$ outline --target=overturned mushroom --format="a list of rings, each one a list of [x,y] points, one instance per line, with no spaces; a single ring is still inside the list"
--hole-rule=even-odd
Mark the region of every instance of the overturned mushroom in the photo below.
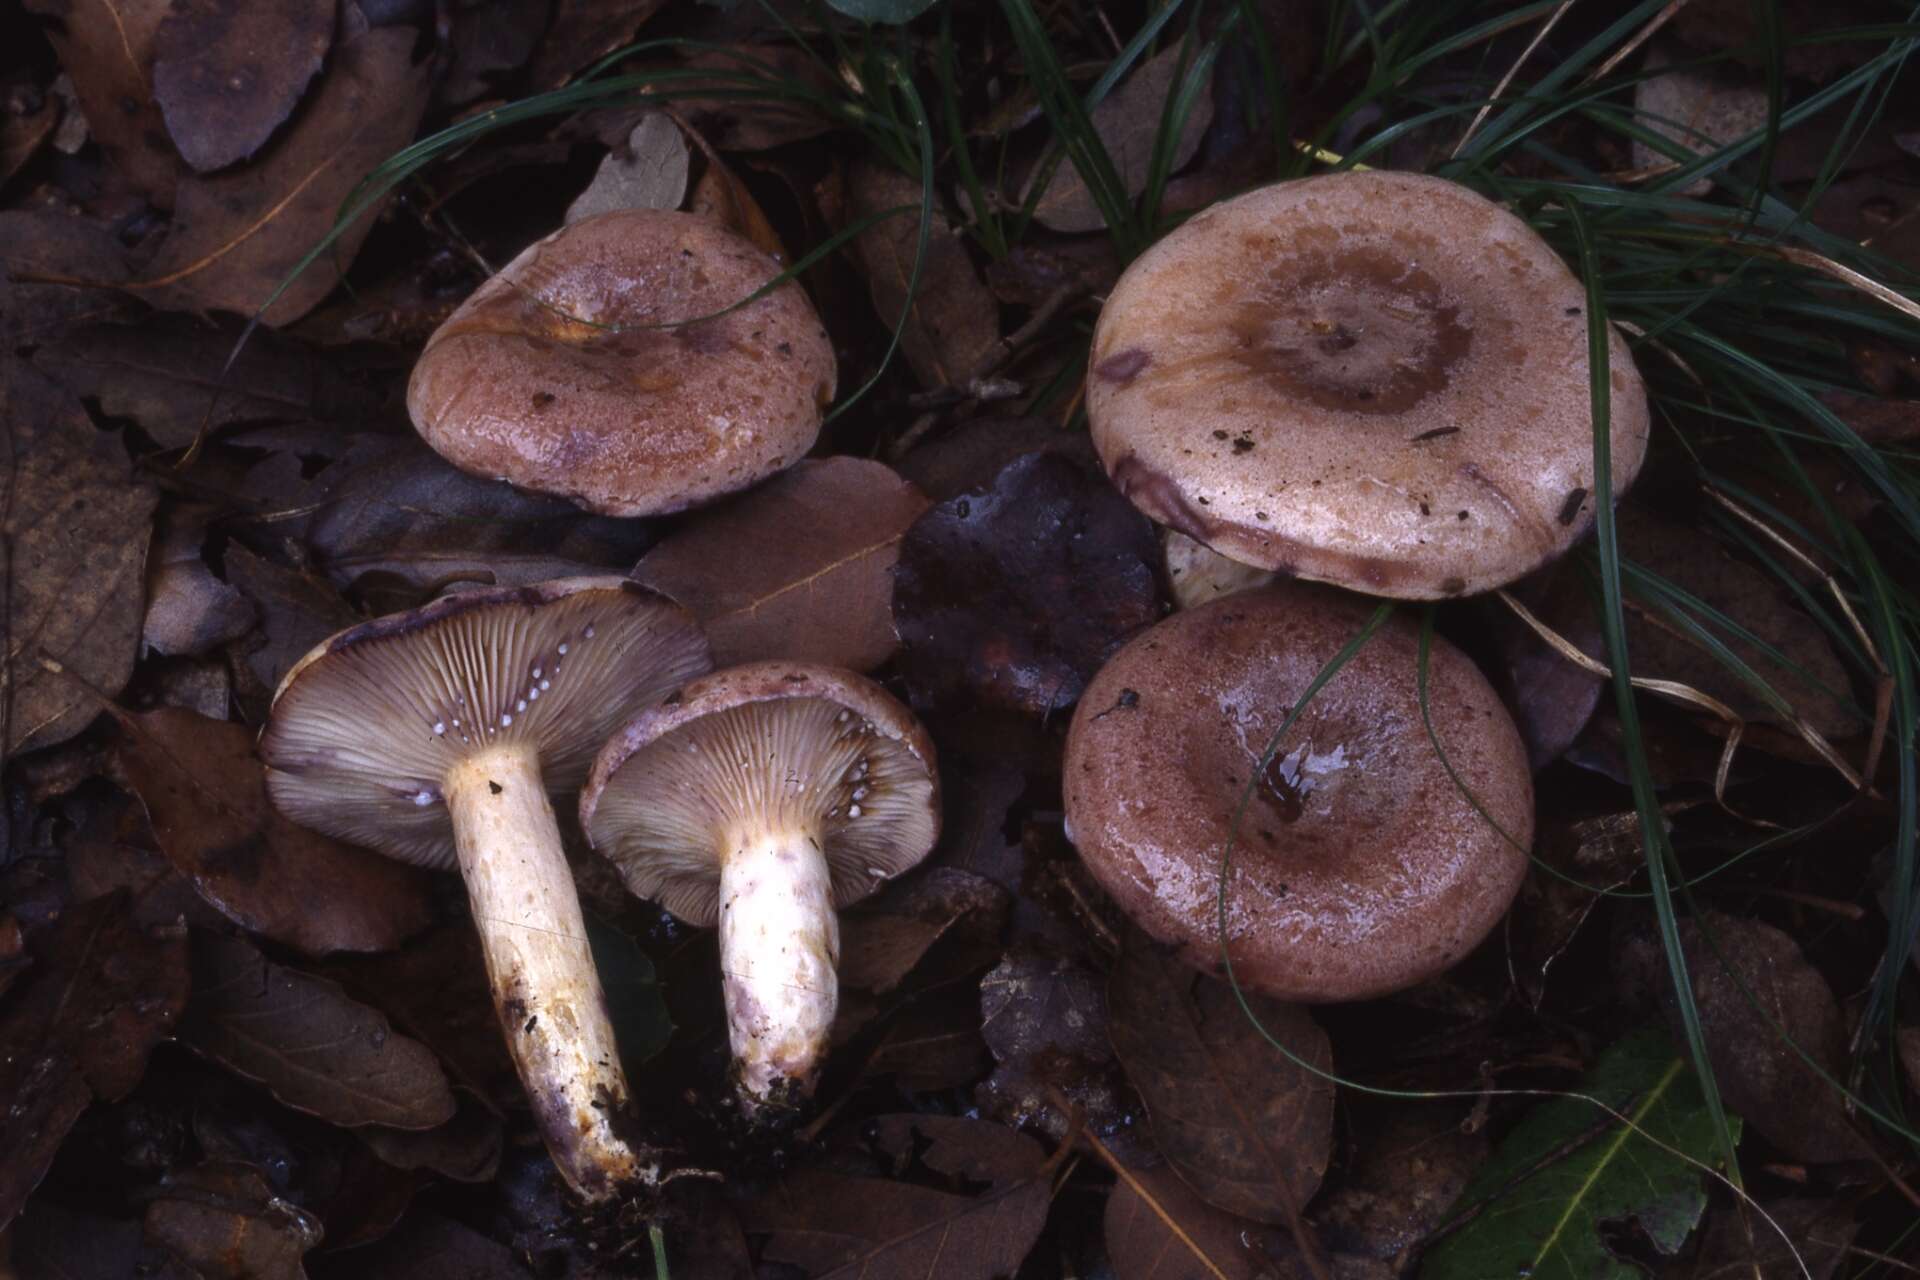
[[[415,426],[430,445],[462,470],[567,498],[603,515],[636,516],[675,512],[749,486],[801,459],[814,442],[836,383],[832,345],[802,290],[790,281],[754,298],[779,272],[779,264],[749,241],[705,219],[670,211],[629,209],[577,222],[532,245],[468,298],[432,335],[410,378],[408,404]]]
[[[572,1189],[591,1202],[658,1178],[657,1157],[624,1132],[629,1096],[549,795],[578,787],[604,737],[638,706],[710,666],[706,640],[689,613],[665,598],[621,578],[576,578],[522,588],[474,591],[354,627],[322,643],[287,673],[261,741],[271,795],[280,810],[299,823],[417,865],[462,870],[503,1031],[554,1162]]]
[[[931,742],[909,712],[876,684],[850,671],[807,664],[765,662],[736,667],[695,681],[642,711],[600,753],[581,797],[581,821],[595,847],[619,868],[631,889],[693,925],[717,925],[730,1038],[741,1099],[751,1114],[788,1107],[810,1093],[826,1046],[838,999],[839,930],[835,911],[921,861],[934,845],[939,826],[938,785]]]
[[[1503,916],[1524,877],[1533,825],[1531,779],[1524,745],[1492,688],[1465,656],[1441,639],[1432,643],[1427,698],[1434,731],[1458,784],[1428,740],[1417,686],[1418,630],[1409,620],[1392,619],[1312,697],[1263,771],[1261,756],[1315,676],[1368,621],[1369,606],[1339,592],[1292,583],[1251,590],[1182,612],[1130,640],[1089,685],[1070,726],[1063,770],[1068,834],[1094,876],[1141,926],[1199,968],[1216,972],[1221,957],[1221,864],[1233,844],[1225,895],[1225,945],[1238,979],[1251,989],[1297,1001],[1339,1001],[1378,996],[1429,978],[1463,958]],[[1251,777],[1255,786],[1236,830],[1234,820]]]
[[[1518,218],[1455,183],[1408,173],[1333,174],[1264,188],[1207,209],[1135,260],[1110,294],[1096,327],[1087,400],[1093,440],[1114,482],[1150,517],[1247,564],[1397,598],[1438,598],[1496,588],[1562,553],[1591,526],[1596,503],[1594,471],[1585,290],[1551,248]],[[1648,418],[1643,386],[1623,341],[1610,335],[1611,483],[1615,495],[1634,478],[1647,448]]]

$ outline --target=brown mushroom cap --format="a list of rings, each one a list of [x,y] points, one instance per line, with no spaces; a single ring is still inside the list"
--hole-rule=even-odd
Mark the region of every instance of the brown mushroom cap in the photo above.
[[[1114,482],[1149,516],[1245,563],[1389,597],[1438,598],[1494,588],[1563,553],[1589,527],[1595,513],[1585,290],[1551,248],[1518,218],[1460,185],[1415,174],[1372,172],[1328,175],[1271,186],[1213,206],[1171,233],[1130,266],[1108,298],[1096,328],[1087,403],[1094,442]],[[1611,336],[1611,467],[1615,495],[1631,482],[1643,458],[1649,431],[1644,389],[1624,342]]]
[[[908,710],[872,681],[850,671],[811,664],[763,662],[734,667],[692,682],[642,711],[604,746],[582,793],[579,816],[592,842],[622,873],[630,889],[694,925],[715,924],[720,859],[736,842],[781,832],[812,834],[829,862],[836,908],[865,896],[887,879],[916,865],[932,850],[940,825],[938,782],[932,742]]]
[[[605,737],[637,707],[711,666],[707,642],[692,614],[670,600],[623,577],[588,577],[462,593],[342,631],[302,658],[283,680],[260,746],[274,803],[297,823],[415,864],[444,869],[454,865],[453,831],[441,789],[449,769],[463,758],[488,749],[527,743],[538,752],[544,785],[552,795],[577,789]]]
[[[1391,618],[1310,702],[1285,738],[1245,809],[1232,853],[1226,908],[1229,953],[1242,984],[1286,1000],[1333,1001],[1378,996],[1426,979],[1463,958],[1501,918],[1521,884],[1528,858],[1483,819],[1447,774],[1426,736],[1416,686],[1419,629],[1407,619]],[[1069,835],[1095,877],[1136,922],[1200,969],[1219,971],[1219,873],[1237,805],[1267,745],[1314,677],[1368,621],[1368,604],[1336,592],[1285,582],[1178,613],[1129,642],[1098,675],[1079,704],[1067,738],[1063,792]],[[1428,700],[1435,732],[1462,784],[1522,848],[1533,838],[1532,788],[1525,748],[1507,713],[1477,667],[1438,638],[1431,645]]]
[[[677,511],[748,486],[798,460],[812,446],[835,387],[835,362],[829,339],[801,287],[791,281],[729,312],[779,273],[779,264],[745,238],[702,218],[670,211],[630,209],[583,220],[532,245],[467,299],[433,334],[411,376],[407,404],[417,430],[432,447],[462,470],[570,499],[603,515],[636,516]]]

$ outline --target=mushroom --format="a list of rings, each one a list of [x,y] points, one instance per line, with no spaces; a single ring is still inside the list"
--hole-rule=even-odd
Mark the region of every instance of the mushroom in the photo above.
[[[1523,221],[1463,187],[1420,174],[1338,173],[1266,187],[1214,206],[1177,228],[1131,265],[1109,295],[1095,330],[1087,403],[1093,441],[1116,485],[1148,515],[1238,561],[1379,595],[1426,600],[1483,591],[1513,580],[1565,551],[1593,522],[1595,498],[1585,290],[1565,265]],[[1643,385],[1622,340],[1610,334],[1611,474],[1615,497],[1634,478],[1647,448],[1648,416]]]
[[[1229,594],[1266,585],[1274,581],[1277,574],[1232,560],[1173,528],[1163,528],[1160,534],[1170,593],[1177,608],[1192,608]]]
[[[624,1128],[629,1095],[549,794],[578,788],[600,743],[635,707],[711,666],[707,643],[691,613],[624,578],[590,577],[460,594],[348,629],[320,644],[288,671],[260,742],[270,794],[281,812],[303,825],[417,865],[462,871],[505,1038],[558,1171],[581,1198],[594,1202],[658,1179],[657,1154],[631,1141]]]
[[[407,403],[415,426],[427,443],[463,471],[566,497],[594,512],[625,517],[674,512],[749,486],[800,459],[813,444],[836,385],[832,345],[803,291],[791,280],[753,299],[780,271],[779,263],[748,240],[706,219],[671,211],[628,209],[582,220],[532,245],[473,293],[433,334],[411,375]]]
[[[760,662],[716,672],[652,703],[605,744],[581,795],[581,822],[593,845],[617,866],[630,888],[691,925],[719,927],[720,966],[738,1088],[745,1112],[758,1118],[792,1106],[811,1093],[837,1006],[838,909],[920,862],[936,843],[940,814],[933,745],[910,712],[875,683],[850,671],[811,664]]]
[[[1064,765],[1064,804],[1069,837],[1095,878],[1137,923],[1195,967],[1218,973],[1222,956],[1220,866],[1233,844],[1224,900],[1226,952],[1242,985],[1286,1000],[1321,1002],[1375,997],[1420,982],[1450,967],[1482,940],[1509,907],[1526,871],[1533,826],[1531,778],[1524,744],[1488,682],[1463,654],[1437,637],[1432,644],[1427,694],[1434,732],[1460,782],[1456,785],[1427,737],[1416,682],[1419,629],[1407,619],[1389,619],[1307,704],[1263,770],[1260,759],[1311,681],[1368,620],[1369,605],[1344,593],[1282,582],[1183,611],[1135,637],[1095,676],[1070,723]],[[1236,828],[1234,820],[1251,777],[1256,785]]]

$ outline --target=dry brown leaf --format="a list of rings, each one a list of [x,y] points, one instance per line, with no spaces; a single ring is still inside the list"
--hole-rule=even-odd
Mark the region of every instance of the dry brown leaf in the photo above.
[[[548,90],[562,85],[606,55],[629,43],[637,29],[661,7],[665,0],[558,0],[545,36],[532,63],[531,78],[534,90]]]
[[[891,884],[879,894],[846,910],[842,915],[842,943],[839,970],[841,987],[883,994],[896,988],[937,944],[951,936],[966,941],[976,972],[991,962],[1007,917],[1011,894],[985,877],[950,867],[935,867],[923,874]]]
[[[332,64],[293,125],[254,162],[227,174],[186,177],[178,188],[173,226],[140,281],[128,286],[158,307],[197,311],[224,310],[250,316],[266,304],[299,261],[332,227],[342,203],[367,173],[412,139],[428,94],[427,66],[411,63],[416,34],[410,26],[362,30],[338,44]],[[263,315],[268,325],[284,325],[311,310],[333,289],[374,224],[369,209],[284,290]]]
[[[760,151],[820,136],[834,128],[833,121],[804,102],[701,96],[708,88],[738,93],[741,76],[800,83],[826,100],[838,89],[815,55],[784,43],[691,51],[685,58],[686,69],[720,72],[710,84],[700,79],[675,84],[675,109],[683,110],[717,149],[728,152]]]
[[[1091,113],[1091,120],[1129,197],[1137,197],[1145,190],[1164,107],[1177,87],[1183,61],[1190,70],[1192,54],[1176,44],[1134,68]],[[1070,159],[1060,160],[1035,208],[1034,219],[1052,230],[1067,232],[1088,232],[1104,229],[1106,222],[1087,185]],[[1175,145],[1169,173],[1184,167],[1195,155],[1214,114],[1211,89],[1200,92]]]
[[[1117,1280],[1296,1280],[1309,1274],[1298,1267],[1277,1268],[1274,1257],[1291,1257],[1290,1246],[1277,1231],[1228,1213],[1205,1202],[1165,1164],[1151,1169],[1134,1169],[1117,1181],[1109,1194],[1103,1222],[1106,1247]]]
[[[719,667],[761,659],[805,660],[867,671],[885,662],[898,647],[891,610],[893,569],[905,531],[929,505],[919,491],[880,463],[844,456],[802,463],[726,505],[695,515],[682,530],[640,559],[633,576],[690,607],[705,625]]]
[[[140,311],[138,304],[114,287],[131,275],[127,252],[108,226],[50,210],[0,210],[0,321],[0,337],[11,351],[36,346],[72,325],[123,319]]]
[[[783,265],[789,261],[784,243],[759,204],[714,147],[696,131],[683,125],[685,132],[704,153],[707,163],[689,198],[687,211],[712,220],[744,236]]]
[[[1185,968],[1138,935],[1130,939],[1112,976],[1108,992],[1113,1044],[1128,1075],[1146,1103],[1159,1149],[1203,1199],[1231,1213],[1276,1225],[1290,1222],[1313,1196],[1326,1170],[1332,1142],[1333,1090],[1331,1082],[1294,1063],[1260,1035],[1229,987]],[[1329,1041],[1304,1008],[1247,992],[1245,998],[1266,1029],[1300,1059],[1325,1072],[1332,1066]]]
[[[334,35],[336,0],[277,0],[265,4],[246,0],[175,0],[154,39],[153,92],[176,148],[191,167],[204,174],[251,156],[290,115],[324,60]]]
[[[90,131],[117,172],[161,208],[170,207],[183,168],[167,137],[164,120],[153,98],[150,76],[157,32],[167,14],[170,0],[27,0],[27,10],[58,21],[48,32],[79,98]]]
[[[742,1207],[742,1225],[749,1231],[770,1233],[764,1256],[837,1280],[882,1276],[937,1276],[944,1280],[984,1280],[1014,1274],[1039,1235],[1050,1202],[1045,1156],[1037,1142],[1013,1130],[983,1121],[933,1115],[892,1115],[871,1122],[877,1147],[902,1165],[916,1156],[933,1172],[986,1187],[974,1196],[907,1182],[814,1169],[799,1171]]]
[[[643,114],[620,145],[603,157],[593,179],[568,208],[563,221],[568,225],[603,213],[635,208],[677,210],[686,195],[690,156],[688,146],[678,126],[662,112],[648,112]]]
[[[209,902],[242,927],[311,954],[390,950],[431,923],[433,910],[427,873],[295,825],[273,808],[249,728],[170,707],[137,715],[121,714],[123,735],[116,754],[122,772],[143,801],[163,852]]]
[[[963,386],[999,342],[999,309],[968,254],[963,239],[936,209],[916,290],[910,291],[919,239],[920,219],[914,214],[896,214],[879,220],[858,236],[853,245],[876,313],[889,330],[898,324],[910,296],[913,300],[900,334],[901,348],[921,385],[930,388]],[[858,221],[903,206],[915,211],[921,206],[921,183],[889,167],[862,160],[853,169],[850,181],[850,220]]]
[[[456,1101],[435,1056],[419,1042],[393,1032],[381,1013],[346,996],[334,983],[272,963],[242,939],[196,931],[193,938],[194,993],[176,1037],[197,1052],[262,1085],[286,1105],[344,1127],[379,1123],[395,1128],[428,1129],[445,1123],[455,1115]]]
[[[0,580],[7,583],[5,665],[0,670],[0,698],[6,722],[0,741],[5,754],[55,744],[77,733],[100,712],[97,692],[112,696],[130,677],[140,637],[145,561],[157,495],[150,485],[137,481],[117,437],[94,428],[76,401],[23,361],[0,356],[0,419],[9,437],[0,510]],[[42,655],[58,661],[77,680],[42,669]]]
[[[252,627],[256,616],[254,606],[232,586],[215,577],[202,556],[209,513],[205,508],[173,507],[163,516],[159,535],[147,568],[147,608],[142,627],[142,644],[148,649],[171,656],[198,655],[242,637]]]

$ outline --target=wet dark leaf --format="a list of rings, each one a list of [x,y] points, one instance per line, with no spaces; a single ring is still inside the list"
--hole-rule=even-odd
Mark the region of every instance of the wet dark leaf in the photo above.
[[[228,546],[224,556],[225,577],[257,607],[260,617],[259,633],[252,642],[244,642],[246,670],[252,674],[261,695],[270,696],[293,665],[316,645],[337,632],[363,620],[327,582],[259,557],[236,543]]]
[[[128,895],[117,893],[77,905],[31,941],[32,967],[14,985],[0,1014],[0,1151],[0,1226],[11,1220],[45,1173],[69,1127],[93,1098],[116,1099],[131,1091],[143,1076],[149,1052],[173,1025],[189,995],[185,939],[146,931],[133,924]]]
[[[1465,1110],[1440,1103],[1356,1099],[1345,1121],[1350,1154],[1338,1179],[1317,1199],[1312,1210],[1324,1245],[1336,1255],[1391,1260],[1405,1256],[1441,1224],[1490,1150],[1482,1129],[1464,1124]]]
[[[1104,978],[1082,952],[1036,935],[1025,935],[1008,949],[1005,959],[980,981],[980,1030],[998,1066],[975,1092],[982,1111],[1007,1123],[1035,1127],[1055,1138],[1064,1138],[1071,1124],[1058,1099],[1079,1110],[1087,1125],[1125,1159],[1145,1158],[1144,1137],[1135,1126],[1139,1106],[1119,1069],[1108,1033],[1108,1012]]]
[[[117,694],[131,673],[140,633],[144,568],[156,493],[137,480],[116,437],[94,429],[76,401],[22,361],[0,355],[0,418],[8,434],[4,512],[0,525],[0,578],[8,584],[5,730],[0,739],[6,754],[58,743],[76,734],[100,712],[97,696],[84,685],[43,670],[38,661],[43,654],[103,694]]]
[[[175,0],[167,17],[161,22],[154,40],[153,93],[177,150],[193,169],[206,173],[251,156],[289,116],[324,59],[334,34],[334,0],[301,0],[261,5],[241,0]]]
[[[1040,716],[1064,712],[1077,698],[1092,674],[1121,642],[1165,612],[1157,574],[1158,544],[1149,522],[1106,482],[1057,454],[1033,454],[1010,463],[984,495],[955,497],[932,508],[912,526],[902,544],[893,600],[894,618],[904,645],[902,668],[917,703],[984,705]]]
[[[687,113],[702,135],[723,152],[760,151],[819,136],[834,127],[828,117],[804,102],[702,96],[707,84],[697,79],[676,87],[675,107]],[[834,85],[817,60],[800,49],[784,45],[753,45],[722,49],[690,50],[684,62],[688,70],[712,70],[729,78],[713,82],[712,88],[737,94],[739,75],[797,83],[820,95],[832,94]]]
[[[1168,1165],[1129,1171],[1132,1179],[1120,1178],[1109,1194],[1104,1216],[1105,1245],[1117,1280],[1257,1280],[1299,1280],[1310,1273],[1292,1264],[1291,1246],[1278,1231],[1227,1213],[1201,1199]],[[1275,1259],[1287,1259],[1284,1268]]]
[[[901,349],[920,383],[927,388],[964,387],[976,368],[989,356],[999,339],[998,307],[969,257],[963,240],[936,208],[916,289],[910,291],[919,240],[919,219],[910,212],[884,218],[860,234],[854,242],[855,257],[865,278],[875,311],[889,330],[899,323],[908,298],[914,300],[901,330]],[[894,169],[865,161],[855,166],[850,179],[848,221],[864,219],[901,206],[917,211],[921,202],[921,182]]]
[[[1802,1054],[1835,1081],[1847,1078],[1847,1027],[1831,988],[1788,934],[1765,923],[1707,911],[1697,919],[1680,922],[1681,940],[1711,1061],[1727,1107],[1796,1159],[1816,1162],[1865,1158],[1868,1149],[1848,1122],[1841,1093],[1809,1067]],[[1646,927],[1629,933],[1617,959],[1623,985],[1633,982],[1632,970],[1656,972],[1654,987],[1675,1036],[1682,1034],[1677,1002],[1671,994],[1664,959],[1658,959],[1659,939]]]
[[[143,1232],[140,1222],[69,1210],[41,1198],[29,1203],[18,1219],[13,1235],[13,1262],[21,1276],[31,1280],[131,1280],[134,1276],[148,1277],[149,1271],[135,1269],[158,1260],[143,1257]],[[175,1271],[152,1271],[152,1280],[186,1280]]]
[[[318,421],[362,426],[401,417],[401,371],[391,359],[382,361],[362,351],[323,352],[269,331],[252,335],[230,369],[225,369],[240,332],[238,324],[210,324],[185,316],[157,316],[139,325],[90,325],[74,329],[36,351],[35,363],[75,394],[97,402],[106,415],[134,420],[162,448],[185,448],[204,430],[244,423]]]
[[[168,1177],[146,1209],[145,1228],[147,1241],[162,1248],[206,1280],[307,1280],[301,1258],[321,1242],[323,1232],[319,1221],[276,1195],[256,1167],[236,1162],[209,1162]]]
[[[122,771],[145,804],[162,849],[205,898],[244,928],[311,953],[388,950],[427,926],[432,917],[427,874],[295,825],[273,809],[250,729],[173,707],[122,719],[123,736],[116,754]]]
[[[1314,1194],[1326,1170],[1332,1140],[1333,1090],[1331,1082],[1295,1064],[1256,1031],[1230,987],[1192,972],[1135,935],[1124,950],[1109,987],[1113,1044],[1128,1075],[1146,1103],[1159,1149],[1203,1199],[1232,1213],[1277,1225],[1291,1221]],[[1331,1051],[1326,1037],[1303,1008],[1248,993],[1246,999],[1265,1029],[1299,1058],[1324,1072],[1331,1069]]]
[[[245,941],[199,932],[194,935],[195,996],[177,1032],[180,1041],[245,1077],[261,1083],[286,1105],[340,1125],[382,1124],[397,1128],[426,1129],[448,1122],[457,1107],[445,1076],[431,1052],[418,1042],[393,1032],[379,1012],[347,997],[334,983],[271,963]]]
[[[1530,868],[1507,924],[1511,968],[1516,984],[1531,1006],[1538,1008],[1545,994],[1549,968],[1568,946],[1605,891],[1627,885],[1643,866],[1645,857],[1637,812],[1570,821],[1544,815],[1536,833],[1533,855],[1537,864]]]
[[[860,1275],[937,1275],[946,1280],[984,1280],[1016,1271],[1046,1219],[1049,1191],[1044,1154],[1038,1143],[1014,1131],[983,1121],[938,1116],[896,1115],[874,1121],[876,1146],[903,1163],[914,1155],[933,1172],[986,1189],[975,1194],[818,1169],[799,1171],[742,1207],[742,1223],[748,1231],[770,1233],[765,1257],[802,1266],[809,1274],[847,1280]]]
[[[532,1273],[504,1246],[455,1221],[430,1212],[418,1212],[410,1215],[392,1235],[368,1248],[316,1258],[311,1269],[314,1280],[529,1280]]]
[[[558,576],[626,568],[647,546],[651,535],[641,522],[590,515],[562,499],[529,493],[460,472],[414,438],[362,436],[315,479],[298,504],[311,513],[297,522],[276,521],[268,527],[286,536],[301,536],[313,562],[339,588],[367,593],[378,583],[381,609],[412,607],[453,584],[520,585]]]
[[[292,125],[255,161],[224,174],[183,178],[178,188],[173,227],[134,289],[139,296],[163,308],[204,312],[219,309],[250,316],[266,304],[301,258],[331,229],[343,200],[368,172],[411,139],[426,100],[427,70],[411,63],[416,34],[410,27],[359,30],[341,41],[326,73]],[[371,212],[362,216],[266,309],[265,322],[281,326],[310,311],[334,286],[373,226]]]
[[[1587,726],[1607,687],[1606,681],[1563,657],[1507,607],[1489,603],[1491,629],[1500,659],[1492,675],[1527,747],[1530,764],[1537,772],[1561,757]],[[1512,592],[1531,613],[1548,618],[1561,636],[1583,652],[1597,654],[1605,651],[1597,612],[1589,605],[1583,575],[1564,563],[1514,585]],[[1634,653],[1634,670],[1639,671],[1640,656]]]
[[[21,94],[0,111],[0,186],[33,159],[62,118],[61,103],[55,94],[40,95],[36,106],[31,95]]]
[[[160,207],[170,207],[181,168],[148,85],[156,37],[169,8],[169,0],[31,0],[27,10],[59,21],[49,32],[82,106],[90,133],[120,176]]]
[[[1832,1280],[1848,1257],[1848,1249],[1860,1227],[1845,1200],[1774,1199],[1753,1207],[1737,1205],[1715,1209],[1708,1218],[1689,1280]]]
[[[633,576],[693,609],[707,630],[717,666],[773,658],[813,661],[865,671],[885,663],[897,646],[891,608],[893,569],[905,531],[929,504],[917,490],[880,463],[848,457],[803,462],[733,502],[700,514],[641,560]]]
[[[0,336],[10,351],[32,346],[75,324],[120,320],[140,309],[114,286],[132,274],[126,249],[106,226],[51,210],[0,210],[0,302]],[[91,281],[87,288],[65,283],[40,283],[35,280]]]

